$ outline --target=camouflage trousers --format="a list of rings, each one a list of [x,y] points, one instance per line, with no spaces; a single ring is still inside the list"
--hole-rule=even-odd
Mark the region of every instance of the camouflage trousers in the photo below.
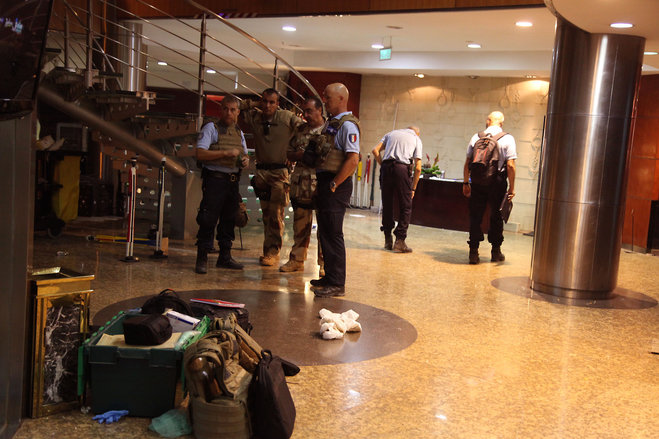
[[[267,196],[260,196],[259,199],[261,207],[264,229],[263,256],[278,256],[282,245],[282,239],[284,228],[284,210],[289,201],[289,197],[288,168],[273,170],[257,170],[254,177],[255,190],[267,192]]]
[[[304,262],[307,256],[307,252],[310,242],[313,220],[313,209],[298,207],[294,207],[294,223],[293,227],[294,233],[294,243],[289,256],[290,259],[300,262]],[[318,253],[317,257],[318,265],[323,265],[323,258],[320,243],[318,240]]]

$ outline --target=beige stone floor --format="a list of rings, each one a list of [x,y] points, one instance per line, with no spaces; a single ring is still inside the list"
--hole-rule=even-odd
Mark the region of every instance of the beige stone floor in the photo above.
[[[383,251],[378,216],[362,210],[349,210],[344,227],[348,258],[347,299],[387,310],[411,322],[419,333],[416,342],[402,351],[372,360],[345,364],[303,367],[300,373],[289,381],[298,412],[294,438],[659,438],[659,355],[651,355],[652,343],[659,343],[659,257],[622,251],[618,284],[632,299],[624,303],[632,309],[613,307],[600,303],[593,306],[572,306],[535,298],[521,290],[513,292],[496,289],[491,282],[513,281],[529,276],[532,237],[506,232],[503,249],[507,258],[504,264],[489,263],[489,245],[481,248],[482,263],[476,267],[467,265],[466,233],[411,226],[408,241],[414,252],[405,255]],[[121,299],[154,293],[166,287],[182,290],[210,288],[261,289],[303,294],[318,270],[309,260],[304,273],[280,275],[275,268],[261,268],[257,263],[262,237],[260,226],[248,226],[243,235],[246,250],[234,252],[235,258],[247,264],[243,273],[211,268],[205,277],[192,272],[195,250],[192,242],[172,242],[168,261],[149,262],[150,248],[136,247],[135,254],[146,258],[135,264],[120,263],[124,245],[95,243],[84,240],[86,229],[73,226],[57,241],[35,235],[34,266],[60,265],[95,275],[92,313]],[[146,430],[149,420],[130,418],[109,426],[92,423],[90,416],[74,411],[36,420],[25,419],[15,438],[133,438],[158,436]],[[285,249],[293,240],[288,229]],[[66,251],[69,255],[57,256],[57,251]],[[311,255],[316,251],[313,237]]]

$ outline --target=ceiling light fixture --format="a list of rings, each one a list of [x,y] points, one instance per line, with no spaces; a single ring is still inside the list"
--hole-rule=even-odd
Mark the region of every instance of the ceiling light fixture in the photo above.
[[[475,49],[480,49],[481,47],[481,45],[477,43],[469,42],[468,41],[467,46],[468,48]]]
[[[157,64],[161,66],[166,66],[168,65],[167,62],[162,61],[158,61]]]
[[[214,70],[212,69],[208,69],[207,68],[206,73],[213,74],[218,73]]]
[[[644,55],[656,55],[659,53],[656,51],[646,51],[645,50]]]
[[[525,78],[528,79],[536,79],[537,77],[537,75],[525,75]]]
[[[515,23],[517,27],[532,27],[533,25],[533,23],[528,21],[519,21]]]
[[[374,49],[383,49],[384,47],[384,45],[379,43],[376,43],[371,45],[371,47]]]
[[[425,76],[425,74],[421,73],[415,73],[414,76],[418,78],[423,79]]]
[[[632,28],[634,24],[622,22],[615,22],[617,23],[612,23],[611,22],[610,27],[619,29],[623,29]]]
[[[287,32],[295,32],[297,30],[296,27],[290,25],[286,25],[282,27],[282,31],[283,30]]]

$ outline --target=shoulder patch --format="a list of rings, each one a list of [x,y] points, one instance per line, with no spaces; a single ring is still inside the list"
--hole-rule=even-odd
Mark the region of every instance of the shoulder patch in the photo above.
[[[350,133],[348,137],[349,142],[354,143],[357,141],[357,134],[353,133]]]

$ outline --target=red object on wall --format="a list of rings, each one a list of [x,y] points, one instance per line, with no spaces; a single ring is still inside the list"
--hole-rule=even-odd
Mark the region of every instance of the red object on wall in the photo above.
[[[224,99],[224,95],[206,95],[205,110],[205,116],[220,117],[220,107],[219,103]]]

